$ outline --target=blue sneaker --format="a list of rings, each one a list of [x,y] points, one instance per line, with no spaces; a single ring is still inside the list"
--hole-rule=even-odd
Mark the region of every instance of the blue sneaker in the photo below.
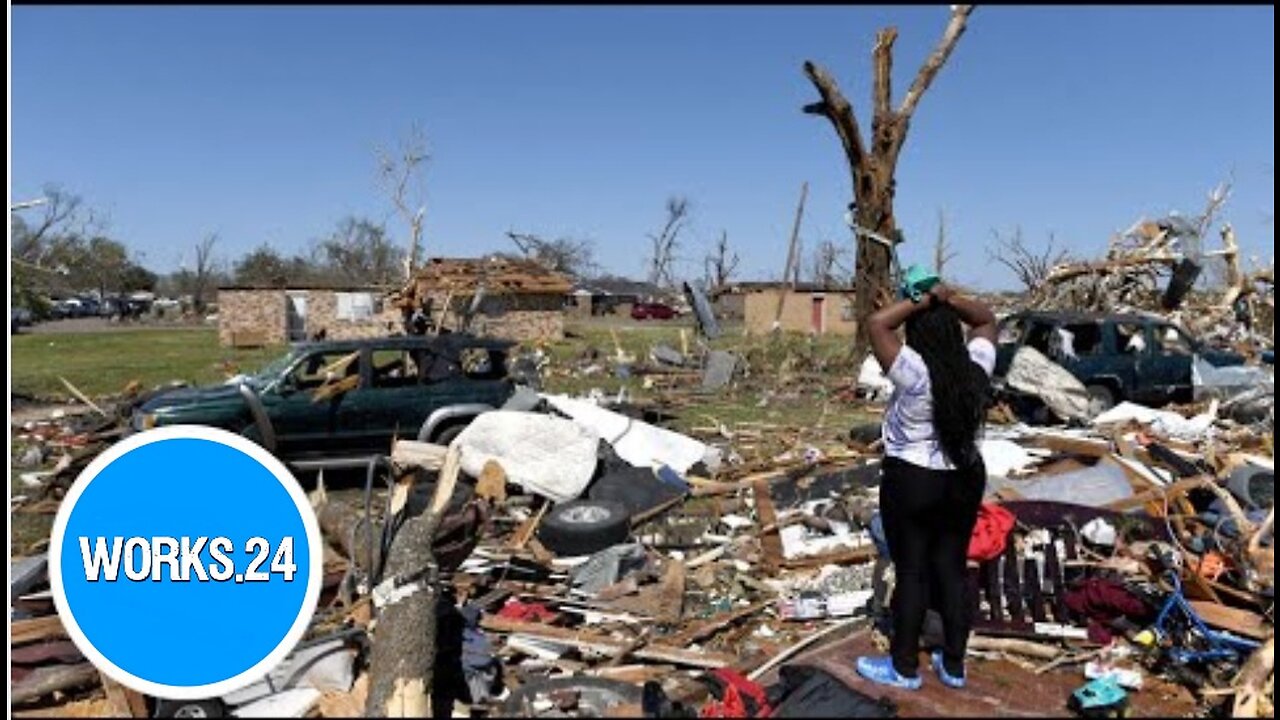
[[[964,676],[956,677],[949,674],[945,669],[941,651],[935,650],[931,655],[931,666],[945,686],[955,689],[959,689],[964,687],[966,681]]]
[[[909,690],[918,690],[922,685],[922,678],[918,676],[911,678],[903,676],[896,671],[890,658],[886,656],[872,657],[863,656],[856,659],[856,670],[863,677],[876,683]]]

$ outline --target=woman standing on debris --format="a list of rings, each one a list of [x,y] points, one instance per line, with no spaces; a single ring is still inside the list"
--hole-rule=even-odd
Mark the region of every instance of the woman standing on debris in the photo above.
[[[884,531],[895,572],[890,657],[858,657],[857,672],[875,682],[916,690],[923,683],[918,671],[919,642],[931,595],[940,599],[945,649],[932,655],[932,667],[946,686],[957,688],[964,686],[964,659],[970,626],[970,609],[965,590],[967,549],[985,487],[986,473],[977,442],[986,411],[991,374],[995,364],[996,319],[990,308],[939,283],[917,300],[903,299],[871,315],[867,324],[874,355],[894,387],[883,421],[884,458],[880,499]],[[905,346],[896,332],[905,323]],[[962,324],[970,326],[967,343]]]

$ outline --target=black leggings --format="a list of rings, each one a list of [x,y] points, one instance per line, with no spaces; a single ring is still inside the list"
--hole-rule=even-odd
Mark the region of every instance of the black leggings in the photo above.
[[[883,526],[895,572],[895,587],[893,592],[891,653],[895,669],[905,677],[917,676],[920,635],[931,599],[935,599],[943,622],[944,645],[943,652],[944,666],[950,674],[961,674],[971,622],[971,610],[965,582],[967,551],[985,486],[985,468],[981,466],[968,470],[930,470],[893,457],[885,457],[879,501]]]

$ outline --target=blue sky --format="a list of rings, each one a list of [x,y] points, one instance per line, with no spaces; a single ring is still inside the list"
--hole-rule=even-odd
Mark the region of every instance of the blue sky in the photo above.
[[[590,238],[607,270],[640,276],[649,232],[657,231],[668,195],[686,194],[695,206],[679,270],[690,276],[723,228],[742,257],[743,278],[778,277],[802,181],[811,183],[802,234],[808,249],[824,238],[849,241],[841,217],[851,189],[839,145],[827,121],[799,111],[816,97],[800,66],[812,58],[836,75],[868,128],[870,53],[877,27],[896,24],[895,103],[947,23],[946,6],[862,7],[264,7],[12,8],[10,193],[21,201],[55,181],[109,215],[111,232],[158,271],[179,267],[202,234],[217,231],[224,260],[265,242],[299,251],[349,213],[387,219],[390,209],[376,182],[374,152],[420,122],[429,137],[427,252],[461,256],[510,247],[505,230]],[[1232,173],[1236,185],[1226,212],[1247,251],[1271,259],[1273,241],[1274,7],[982,7],[915,115],[898,172],[897,215],[908,238],[903,261],[929,260],[939,207],[946,211],[957,257],[954,279],[990,288],[1013,282],[987,255],[992,229],[1022,228],[1036,242],[1051,231],[1078,254],[1094,253],[1140,216],[1201,210],[1207,190]]]

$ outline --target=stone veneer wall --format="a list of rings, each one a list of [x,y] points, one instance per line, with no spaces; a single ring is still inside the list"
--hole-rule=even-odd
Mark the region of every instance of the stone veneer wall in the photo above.
[[[382,337],[403,332],[401,312],[386,301],[381,291],[370,291],[374,296],[374,316],[363,320],[341,319],[337,317],[337,296],[340,291],[322,290],[308,290],[306,329],[308,337],[312,337],[323,328],[326,339],[338,340]]]
[[[224,289],[218,291],[218,321],[219,343],[225,346],[255,346],[281,344],[287,342],[287,313],[286,298],[284,290]]]

